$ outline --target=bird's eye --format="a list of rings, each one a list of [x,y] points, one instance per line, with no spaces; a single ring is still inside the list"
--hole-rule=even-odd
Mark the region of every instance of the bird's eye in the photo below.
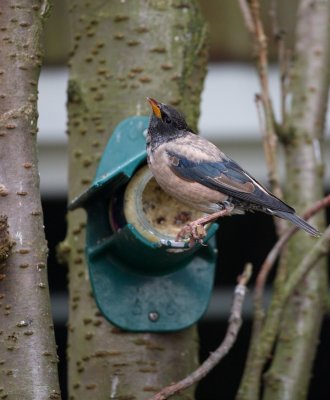
[[[163,119],[165,123],[170,124],[171,123],[171,119],[169,117],[165,116]]]

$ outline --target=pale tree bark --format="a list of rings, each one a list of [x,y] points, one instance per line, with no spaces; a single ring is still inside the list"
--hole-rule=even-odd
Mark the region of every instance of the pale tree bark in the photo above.
[[[0,206],[4,227],[3,231],[10,239],[11,248],[7,246],[7,253],[1,262],[5,264],[1,270],[0,299],[0,398],[33,400],[60,399],[57,371],[57,358],[51,314],[46,268],[47,246],[45,239],[39,187],[39,180],[36,147],[37,121],[37,90],[41,61],[41,39],[43,24],[49,10],[48,1],[33,1],[23,0],[18,3],[6,0],[1,1],[0,19]]]
[[[284,143],[287,175],[286,179],[287,199],[290,204],[294,204],[299,214],[315,201],[323,198],[323,176],[324,162],[322,156],[322,151],[324,140],[325,118],[328,101],[330,70],[330,2],[319,0],[301,0],[298,7],[293,69],[291,86],[292,102],[287,115],[287,124],[284,128],[282,139]],[[300,399],[306,398],[314,359],[319,337],[322,320],[326,309],[327,283],[326,260],[322,259],[306,277],[291,298],[283,314],[281,328],[271,367],[265,377],[265,387],[264,398],[268,400],[281,398]],[[288,250],[280,267],[277,283],[279,287],[315,243],[314,239],[304,233],[300,233],[290,242]],[[321,212],[310,221],[323,232],[325,225],[325,215]]]
[[[203,79],[206,71],[206,29],[195,1],[165,1],[161,0],[143,1],[97,1],[89,2],[77,0],[70,3],[70,9],[73,46],[70,62],[70,78],[68,91],[70,166],[69,198],[72,199],[87,189],[91,182],[104,147],[115,126],[126,117],[150,113],[145,98],[149,96],[180,107],[186,114],[191,125],[196,125]],[[91,290],[84,258],[85,213],[80,210],[68,214],[68,237],[59,248],[70,264],[69,281],[70,293],[69,340],[69,387],[70,399],[110,398],[123,399],[144,399],[158,391],[164,386],[184,376],[195,367],[198,361],[198,345],[196,327],[170,334],[138,334],[123,332],[112,326],[100,314],[91,295]],[[193,398],[193,392],[183,394],[185,398]]]
[[[303,263],[315,244],[315,239],[300,231],[289,243],[288,247],[282,256],[275,282],[272,300],[264,317],[259,298],[248,358],[237,398],[241,400],[256,400],[260,398],[262,378],[266,363],[271,359],[270,367],[264,376],[264,388],[262,398],[267,399],[302,399],[306,398],[322,320],[326,309],[327,281],[325,260],[318,261],[299,284],[294,292],[288,299],[286,294],[288,283],[297,271],[297,267]],[[290,75],[290,90],[286,97],[291,99],[290,104],[283,104],[285,111],[282,125],[276,125],[277,133],[284,149],[286,160],[286,200],[296,208],[298,215],[323,197],[323,166],[322,150],[324,139],[325,118],[328,101],[330,61],[330,2],[301,0],[298,6],[296,35],[292,69]],[[321,213],[311,218],[311,223],[322,232],[325,226],[325,216]]]

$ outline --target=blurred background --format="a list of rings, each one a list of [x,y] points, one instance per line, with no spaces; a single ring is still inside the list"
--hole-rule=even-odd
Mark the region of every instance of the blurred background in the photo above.
[[[199,128],[201,134],[218,145],[228,154],[263,183],[267,184],[267,174],[261,142],[261,136],[254,99],[259,87],[253,61],[252,47],[241,17],[238,2],[230,0],[200,0],[202,11],[210,26],[210,53],[208,73],[202,98]],[[70,44],[68,39],[70,30],[65,0],[55,0],[51,18],[46,22],[45,47],[45,62],[40,79],[39,112],[39,153],[41,185],[46,233],[50,249],[49,260],[49,278],[57,343],[59,347],[61,383],[63,394],[66,400],[66,375],[65,360],[67,309],[67,269],[56,261],[55,247],[65,237],[66,229],[67,180],[66,89],[68,74],[67,63]],[[214,293],[209,309],[199,325],[201,361],[217,347],[225,333],[233,289],[238,275],[247,261],[252,262],[256,272],[276,239],[271,217],[260,214],[252,214],[221,221],[221,228],[218,234],[219,262]],[[206,400],[234,398],[242,372],[248,344],[252,312],[250,295],[244,309],[244,324],[234,348],[221,364],[200,383],[196,398]],[[329,399],[330,385],[328,374],[330,367],[330,322],[325,319],[310,391],[309,399]],[[297,0],[279,0],[280,25],[285,29],[287,45],[292,46]],[[270,89],[276,112],[279,108],[279,85],[275,49],[271,47]],[[325,191],[330,192],[330,131],[328,122],[325,145],[322,149],[327,165]],[[263,1],[265,24],[269,27],[268,2]],[[266,298],[271,293],[268,288]]]

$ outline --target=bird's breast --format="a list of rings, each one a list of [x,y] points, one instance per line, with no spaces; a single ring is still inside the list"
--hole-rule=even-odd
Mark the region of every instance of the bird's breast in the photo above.
[[[220,204],[227,200],[228,196],[220,192],[208,188],[197,182],[189,181],[183,179],[176,175],[171,168],[169,156],[166,151],[165,145],[161,145],[154,152],[148,152],[148,164],[157,182],[165,192],[184,203],[194,208],[207,213],[212,213],[221,209]]]

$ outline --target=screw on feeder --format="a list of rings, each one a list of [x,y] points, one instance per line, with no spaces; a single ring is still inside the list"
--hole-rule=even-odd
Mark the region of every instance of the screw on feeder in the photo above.
[[[156,322],[159,318],[159,314],[155,311],[151,312],[148,315],[149,320],[153,322]]]

